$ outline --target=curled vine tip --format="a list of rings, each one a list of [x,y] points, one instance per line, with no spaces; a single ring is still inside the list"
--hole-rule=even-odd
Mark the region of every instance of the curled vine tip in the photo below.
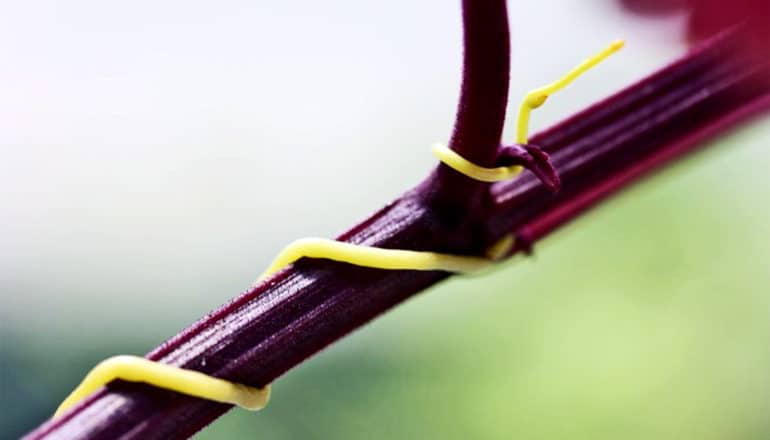
[[[603,50],[595,55],[588,58],[569,72],[550,84],[544,86],[533,90],[528,93],[523,100],[520,106],[517,124],[517,135],[516,142],[520,144],[528,144],[528,135],[530,115],[531,111],[542,106],[551,95],[567,86],[584,73],[598,64],[614,53],[621,49],[625,45],[624,40],[616,40],[609,45]]]
[[[552,163],[549,155],[538,146],[531,144],[513,144],[500,146],[497,162],[497,166],[507,166],[518,165],[529,170],[545,185],[554,193],[558,192],[561,188],[561,181],[555,168]]]

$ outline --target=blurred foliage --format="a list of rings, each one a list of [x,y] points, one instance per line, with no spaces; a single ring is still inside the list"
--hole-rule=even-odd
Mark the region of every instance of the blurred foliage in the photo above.
[[[634,188],[538,245],[533,259],[518,259],[484,276],[454,279],[418,296],[289,373],[275,384],[272,405],[258,414],[235,410],[201,433],[200,439],[229,438],[544,438],[594,439],[637,438],[761,439],[770,436],[770,389],[766,372],[770,369],[769,308],[770,210],[766,203],[770,183],[764,174],[770,160],[762,141],[770,136],[770,126],[764,121],[721,141],[720,148],[709,150]],[[41,422],[89,367],[105,356],[121,352],[141,353],[154,343],[106,329],[102,336],[108,347],[66,351],[54,342],[13,339],[11,329],[3,329],[0,362],[2,385],[1,435],[14,438]],[[56,360],[56,368],[34,361],[42,357]]]

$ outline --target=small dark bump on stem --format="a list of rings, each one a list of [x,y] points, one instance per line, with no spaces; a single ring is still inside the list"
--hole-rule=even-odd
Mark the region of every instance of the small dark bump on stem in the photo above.
[[[499,166],[507,166],[518,165],[527,169],[533,173],[551,192],[556,193],[561,189],[561,180],[553,164],[549,155],[538,146],[531,144],[514,144],[500,147],[496,165]]]

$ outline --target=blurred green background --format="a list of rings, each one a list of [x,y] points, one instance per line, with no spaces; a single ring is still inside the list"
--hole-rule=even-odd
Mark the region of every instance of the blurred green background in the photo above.
[[[460,15],[458,2],[396,0],[382,4],[339,0],[328,2],[188,2],[109,4],[94,1],[50,2],[5,4],[0,17],[0,57],[8,61],[0,71],[0,354],[0,437],[16,438],[48,417],[65,394],[101,359],[119,353],[142,354],[247,286],[283,244],[302,236],[334,236],[417,181],[434,165],[427,146],[449,135],[460,77]],[[539,244],[533,258],[520,258],[483,277],[456,278],[419,295],[277,380],[270,407],[256,414],[234,409],[198,438],[650,438],[767,438],[770,434],[769,338],[770,234],[768,124],[765,119],[715,142],[712,148],[644,182]],[[550,1],[511,4],[514,63],[511,112],[526,90],[550,80],[619,35],[628,38],[628,48],[554,99],[534,116],[534,132],[665,64],[679,54],[682,16],[652,19],[628,16],[613,1]]]

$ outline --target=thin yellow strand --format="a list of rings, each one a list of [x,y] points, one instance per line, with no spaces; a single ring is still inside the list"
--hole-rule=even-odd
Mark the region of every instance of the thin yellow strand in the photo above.
[[[497,242],[488,248],[485,253],[488,259],[495,261],[498,261],[508,255],[513,248],[515,244],[515,238],[513,234],[506,234]]]
[[[492,263],[488,258],[475,257],[420,251],[388,249],[359,245],[322,238],[303,238],[293,242],[283,249],[259,279],[262,280],[303,257],[327,259],[359,266],[389,270],[415,270],[422,271],[439,270],[458,273],[474,272],[487,267]]]
[[[511,179],[519,175],[522,171],[522,167],[517,165],[504,167],[488,168],[479,166],[467,160],[449,148],[442,144],[434,144],[432,147],[433,154],[443,163],[453,169],[475,180],[486,182],[497,182]]]
[[[134,356],[115,356],[100,363],[89,373],[82,382],[57,408],[56,417],[98,389],[116,379],[145,383],[158,387],[209,400],[236,405],[251,410],[259,410],[267,405],[270,394],[270,386],[256,388],[227,381],[192,370],[180,368]],[[487,250],[484,257],[478,257],[407,250],[383,249],[318,238],[299,239],[285,247],[258,280],[264,279],[303,257],[328,259],[360,266],[390,270],[438,270],[457,273],[475,272],[490,266],[510,253],[516,243],[513,234],[507,234]],[[521,105],[518,120],[517,144],[527,144],[530,112],[543,104],[550,95],[565,87],[586,71],[623,47],[624,42],[620,39],[598,54],[588,59],[559,80],[528,93]],[[522,166],[487,168],[474,164],[443,145],[433,145],[433,152],[442,163],[473,179],[485,182],[497,182],[511,179],[520,174]]]
[[[556,81],[528,93],[522,102],[520,106],[517,124],[517,135],[516,142],[520,144],[528,144],[528,130],[531,111],[541,106],[547,99],[551,95],[567,86],[578,77],[601,62],[614,53],[620,50],[625,44],[623,40],[617,40],[612,43],[606,48],[599,53],[587,59],[580,64],[561,78]]]
[[[55,416],[60,415],[78,402],[110,382],[117,379],[133,382],[140,382],[192,396],[235,405],[251,410],[258,410],[264,408],[269,400],[270,387],[256,388],[234,383],[192,370],[184,369],[134,356],[122,355],[106,359],[91,370],[81,383],[60,405],[56,411]]]

